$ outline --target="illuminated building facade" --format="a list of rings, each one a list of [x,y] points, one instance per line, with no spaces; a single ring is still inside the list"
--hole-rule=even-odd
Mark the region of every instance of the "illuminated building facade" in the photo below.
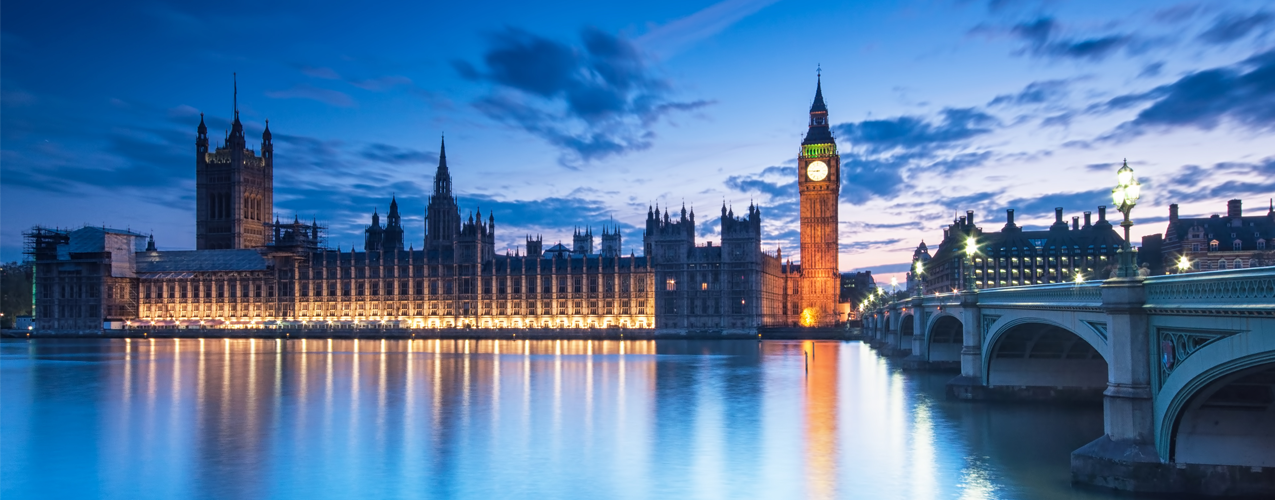
[[[978,252],[971,258],[968,271],[972,272],[974,284],[979,288],[1070,282],[1108,278],[1113,270],[1122,239],[1106,218],[1106,207],[1099,207],[1097,220],[1093,221],[1090,212],[1084,212],[1082,225],[1079,216],[1073,217],[1070,226],[1063,218],[1063,208],[1055,208],[1055,221],[1047,230],[1027,231],[1014,223],[1014,209],[1007,210],[1007,221],[1000,231],[986,232],[975,223],[974,211],[969,211],[944,229],[944,237],[931,259],[923,241],[914,254],[912,265],[914,271],[918,261],[924,262],[922,279],[925,293],[942,293],[964,288],[965,256],[964,251],[969,238],[975,238]]]
[[[840,181],[840,161],[834,137],[831,134],[827,108],[822,95],[820,79],[810,111],[808,131],[802,143],[798,159],[798,185],[800,197],[801,288],[800,311],[802,324],[809,326],[830,326],[835,323],[840,286],[838,231],[838,217]]]
[[[1143,258],[1149,264],[1153,274],[1235,269],[1275,265],[1275,202],[1271,202],[1265,214],[1244,216],[1241,199],[1228,200],[1227,214],[1196,218],[1180,218],[1177,204],[1170,205],[1168,225],[1163,235],[1155,235],[1143,238]],[[1184,257],[1186,266],[1182,266]]]
[[[619,228],[605,227],[596,252],[592,228],[576,229],[570,250],[561,244],[545,249],[541,238],[526,238],[525,253],[496,254],[496,215],[478,212],[461,217],[443,144],[425,214],[423,242],[405,247],[397,200],[392,198],[384,226],[377,211],[365,231],[363,250],[334,251],[324,244],[324,228],[316,223],[270,221],[273,158],[269,126],[264,133],[260,158],[246,147],[237,113],[224,147],[210,153],[203,117],[197,129],[197,250],[160,252],[150,240],[143,251],[144,236],[125,231],[74,231],[27,238],[44,250],[30,252],[37,264],[37,302],[37,330],[86,330],[127,326],[208,328],[315,327],[376,324],[396,328],[635,328],[666,334],[704,333],[747,334],[764,327],[833,325],[838,293],[836,214],[840,164],[828,125],[821,87],[817,86],[809,131],[801,149],[802,248],[808,266],[783,262],[781,250],[762,250],[762,208],[750,204],[745,215],[736,216],[731,207],[721,207],[720,245],[696,243],[694,211],[648,209],[643,241],[644,255],[623,255]],[[72,276],[95,276],[91,292],[67,292]]]

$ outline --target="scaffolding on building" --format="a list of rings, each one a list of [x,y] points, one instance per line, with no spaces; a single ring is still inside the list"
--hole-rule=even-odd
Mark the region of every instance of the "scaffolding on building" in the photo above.
[[[327,226],[319,224],[315,220],[307,224],[294,217],[294,221],[290,223],[282,223],[277,219],[272,223],[266,223],[267,231],[267,241],[266,246],[273,249],[297,252],[315,252],[327,247]]]
[[[62,229],[45,227],[37,225],[22,233],[24,239],[23,248],[24,262],[31,262],[39,260],[55,260],[57,256],[57,246],[69,243],[70,231]]]

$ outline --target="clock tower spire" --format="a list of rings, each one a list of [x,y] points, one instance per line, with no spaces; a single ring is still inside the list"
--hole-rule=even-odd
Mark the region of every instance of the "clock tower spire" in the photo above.
[[[832,326],[835,321],[840,279],[838,260],[838,214],[840,179],[840,160],[828,120],[828,111],[822,94],[821,79],[819,74],[814,100],[809,111],[810,119],[807,133],[802,143],[798,159],[798,180],[800,203],[801,281],[801,321],[804,326]]]

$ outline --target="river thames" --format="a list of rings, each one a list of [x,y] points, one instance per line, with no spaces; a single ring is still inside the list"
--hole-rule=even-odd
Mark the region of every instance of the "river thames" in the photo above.
[[[1069,480],[1069,452],[1102,435],[1102,406],[1069,407],[946,401],[943,386],[954,374],[903,372],[859,342],[800,341],[294,340],[157,339],[153,340],[5,340],[0,355],[0,472],[3,498],[872,498],[1035,499],[1112,498],[1104,493],[1072,489]]]

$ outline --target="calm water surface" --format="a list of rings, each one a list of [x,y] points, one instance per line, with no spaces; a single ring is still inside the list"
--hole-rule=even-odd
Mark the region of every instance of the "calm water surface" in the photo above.
[[[1101,408],[1068,408],[948,402],[942,386],[953,375],[904,373],[859,343],[756,341],[371,341],[163,340],[7,341],[0,344],[0,492],[3,498],[913,498],[1098,498],[1069,486],[1069,452],[1102,434]]]

